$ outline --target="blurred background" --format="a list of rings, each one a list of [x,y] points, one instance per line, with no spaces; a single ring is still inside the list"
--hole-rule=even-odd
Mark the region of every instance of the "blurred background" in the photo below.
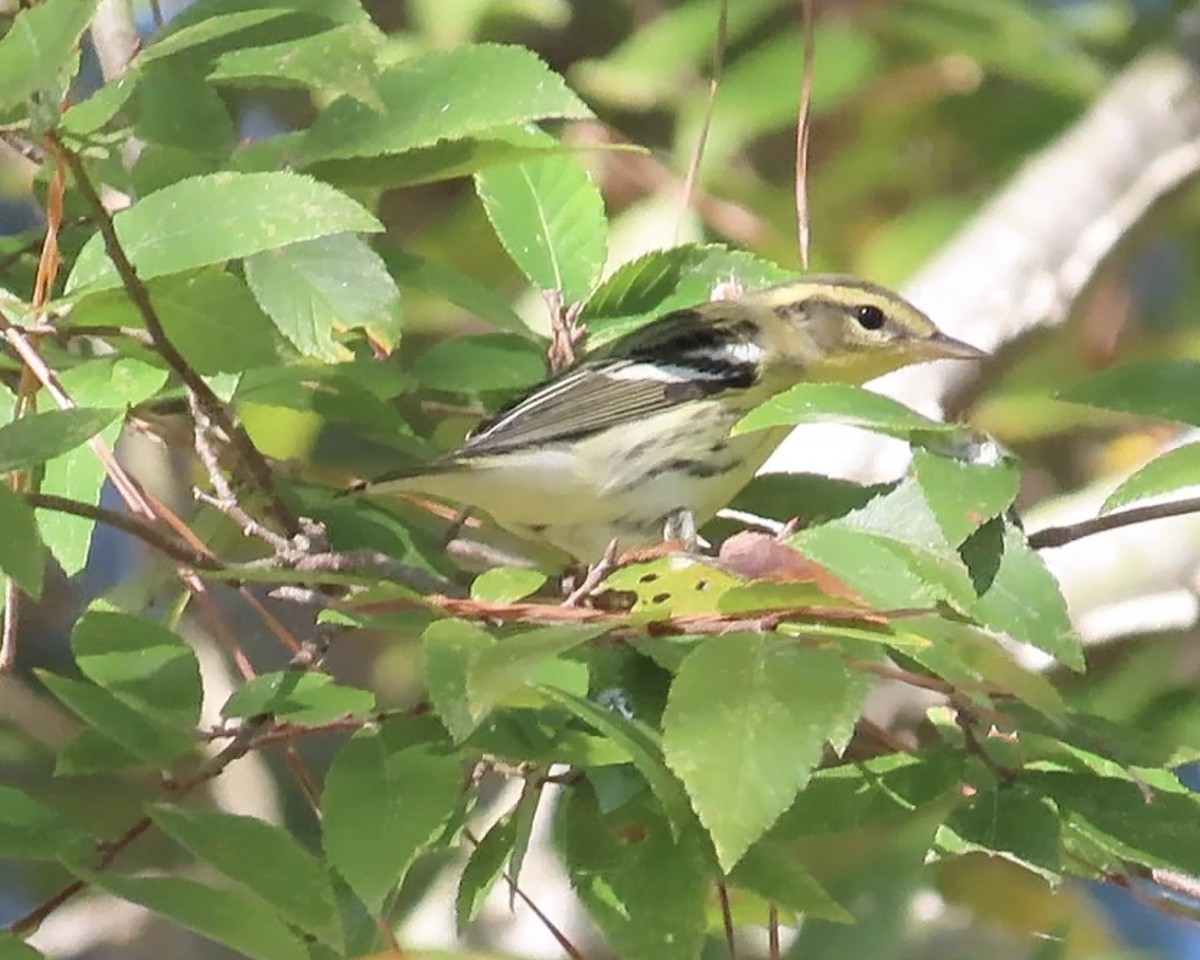
[[[895,287],[907,282],[1041,152],[1054,148],[1131,67],[1159,54],[1188,61],[1200,41],[1200,6],[1181,0],[818,0],[809,188],[814,269],[856,273]],[[612,266],[674,242],[711,239],[796,269],[794,170],[802,45],[796,0],[730,0],[723,74],[690,208],[682,208],[684,179],[705,122],[721,4],[715,0],[366,0],[396,55],[482,41],[526,44],[563,75],[600,118],[563,131],[580,147],[633,143],[649,150],[582,153],[607,201]],[[1200,196],[1188,176],[1127,231],[1071,309],[1032,309],[1018,329],[998,327],[991,316],[934,317],[958,335],[1001,351],[985,382],[953,406],[1025,459],[1022,506],[1052,513],[1058,503],[1096,504],[1097,492],[1180,438],[1178,431],[1054,402],[1050,394],[1102,367],[1133,358],[1200,356]],[[1144,892],[1110,886],[1052,891],[1019,868],[981,857],[903,877],[881,863],[866,922],[851,928],[816,923],[802,929],[791,954],[809,960],[844,958],[1200,957],[1200,928],[1147,904]],[[1096,623],[1088,676],[1069,681],[1066,692],[1093,712],[1200,747],[1200,649],[1193,605],[1169,609],[1196,593],[1195,547],[1144,582],[1129,568],[1087,577],[1091,594],[1068,594],[1077,617]],[[74,725],[25,683],[33,666],[65,667],[69,627],[87,601],[111,590],[152,595],[156,575],[140,547],[101,527],[82,574],[58,581],[27,619],[23,677],[0,685],[0,780],[41,782]],[[377,198],[388,246],[455,267],[508,301],[537,328],[545,317],[488,226],[468,179],[386,192]],[[62,910],[34,941],[50,956],[222,956],[224,950],[158,923],[134,908],[100,898]],[[0,286],[27,298],[28,252],[40,243],[41,195],[34,164],[0,147]],[[312,831],[290,778],[257,756],[242,762],[213,785],[217,803]],[[246,419],[275,457],[334,462],[365,457],[360,443],[326,431],[315,415],[250,410]],[[308,125],[320,105],[305,92],[223,93],[241,139],[261,139]],[[436,296],[404,287],[401,367],[443,338],[479,328],[478,320]],[[536,919],[499,898],[467,939],[480,949],[550,957],[562,953]],[[454,942],[451,895],[435,864],[410,883],[408,943],[446,948]],[[412,682],[409,655],[358,645],[332,667],[342,677],[398,698]],[[549,851],[526,867],[526,885],[559,923],[588,941]],[[54,886],[56,875],[24,866],[0,871],[0,920],[21,914]],[[142,786],[114,775],[97,775],[79,802],[100,806],[121,826]],[[122,455],[163,490],[183,484],[173,460],[131,441]],[[1119,624],[1093,594],[1160,598],[1153,611]],[[1118,122],[1087,146],[1097,167],[1140,132]],[[187,3],[132,4],[144,40]],[[989,257],[1009,258],[1012,250],[996,245],[955,282],[989,284]],[[103,82],[94,50],[87,50],[76,96],[85,97]],[[219,704],[223,663],[210,649],[206,687]],[[305,743],[305,757],[318,771],[332,744]],[[133,857],[151,866],[164,850],[151,839]],[[1007,238],[1017,249],[1045,238],[1031,231]],[[1067,940],[1040,942],[1030,932],[1068,931]],[[1058,211],[1047,205],[1043,232],[1054,233]],[[765,955],[765,943],[749,938],[744,955]],[[1064,578],[1076,561],[1058,560]]]

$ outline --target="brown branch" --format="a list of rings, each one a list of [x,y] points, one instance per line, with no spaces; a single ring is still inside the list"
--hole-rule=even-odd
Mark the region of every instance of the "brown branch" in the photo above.
[[[225,566],[212,555],[200,552],[158,529],[153,523],[134,514],[120,512],[51,494],[29,492],[23,495],[27,503],[34,508],[54,511],[96,521],[134,536],[175,560],[192,568],[204,570],[222,570]]]
[[[113,219],[104,205],[79,156],[68,148],[56,135],[51,135],[47,141],[67,165],[93,214],[107,253],[121,279],[126,292],[137,309],[158,353],[212,419],[213,423],[228,436],[238,456],[238,463],[268,500],[268,510],[290,538],[302,532],[300,522],[278,495],[270,465],[252,441],[242,425],[177,349],[166,334],[148,291],[125,252],[116,231]]]
[[[735,934],[728,888],[724,881],[717,881],[716,886],[729,960],[737,960]]]
[[[1074,524],[1045,528],[1028,535],[1028,544],[1034,549],[1044,549],[1062,546],[1079,539],[1110,530],[1144,522],[1200,512],[1200,496],[1183,500],[1149,505],[1094,518]]]
[[[723,634],[738,631],[764,632],[776,628],[785,622],[798,619],[866,626],[882,626],[894,620],[926,615],[933,611],[921,608],[882,610],[829,606],[801,606],[741,612],[737,614],[694,614],[666,617],[639,625],[628,623],[628,611],[577,607],[529,602],[495,603],[459,597],[432,595],[421,598],[423,602],[458,617],[507,623],[538,625],[585,623],[610,623],[614,626],[642,630],[656,636],[684,634]],[[361,605],[354,608],[372,612],[388,612],[390,601]]]

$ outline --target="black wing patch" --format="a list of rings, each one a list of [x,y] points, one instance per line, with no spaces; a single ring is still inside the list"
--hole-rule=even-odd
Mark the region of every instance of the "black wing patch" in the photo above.
[[[713,393],[751,387],[758,377],[754,359],[731,349],[740,344],[752,345],[754,326],[747,321],[718,327],[695,311],[682,311],[662,317],[589,356],[578,366],[535,388],[475,429],[459,449],[440,459],[442,465],[508,452],[526,447],[565,442],[641,419]]]

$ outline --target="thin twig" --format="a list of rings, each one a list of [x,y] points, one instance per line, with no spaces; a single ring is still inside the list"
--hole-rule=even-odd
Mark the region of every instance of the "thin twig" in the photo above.
[[[729,960],[737,960],[735,934],[728,888],[724,881],[718,881],[716,885],[717,890]]]
[[[1014,782],[1017,778],[1017,772],[997,762],[986,748],[974,728],[975,714],[973,706],[964,702],[960,698],[956,698],[954,716],[956,724],[962,733],[967,752],[979,758],[992,774],[1000,783],[1007,784]]]
[[[561,948],[571,960],[586,960],[585,956],[570,940],[563,932],[534,902],[518,885],[506,870],[502,875],[514,896],[522,901],[545,927]],[[468,841],[475,847],[479,846],[480,841],[470,829],[464,829],[463,834]]]
[[[797,220],[797,237],[800,267],[808,270],[811,232],[810,228],[807,184],[808,180],[808,161],[815,46],[812,4],[811,0],[800,0],[804,53],[799,110],[797,121],[795,185],[795,201]]]
[[[1079,539],[1110,530],[1144,522],[1200,512],[1200,496],[1177,501],[1148,505],[1094,518],[1073,524],[1045,528],[1030,534],[1027,539],[1030,547],[1037,550],[1062,546]]]
[[[693,192],[706,147],[715,108],[715,100],[723,78],[725,55],[728,45],[728,0],[722,0],[719,12],[717,28],[717,36],[713,54],[712,73],[710,78],[708,95],[701,127],[695,149],[690,160],[683,185],[679,215],[676,222],[675,235],[675,244],[679,243],[685,215],[691,206]]]
[[[230,517],[239,527],[245,536],[253,536],[264,541],[279,555],[287,552],[290,546],[290,540],[272,531],[249,514],[242,508],[231,485],[225,476],[218,454],[212,442],[212,438],[217,428],[209,408],[194,391],[190,391],[188,397],[194,428],[194,443],[196,454],[204,467],[215,492],[215,496],[210,496],[199,489],[195,490],[196,498]],[[228,438],[229,432],[223,431]]]
[[[771,902],[768,907],[768,954],[769,960],[780,960],[780,923],[778,906],[775,902]]]
[[[19,624],[19,589],[14,579],[10,576],[4,586],[3,632],[0,636],[0,676],[12,673],[16,661]]]
[[[207,570],[221,570],[224,565],[212,555],[199,552],[159,530],[152,522],[130,513],[116,511],[52,494],[30,492],[23,494],[25,500],[32,507],[94,520],[134,536],[175,560],[193,568]]]
[[[575,607],[581,605],[584,600],[591,596],[603,581],[617,566],[618,539],[612,539],[599,562],[590,567],[587,574],[579,586],[572,591],[562,603],[562,607]]]
[[[130,299],[138,310],[159,354],[211,418],[214,424],[227,435],[238,456],[238,462],[267,500],[269,511],[290,539],[302,532],[300,522],[279,496],[270,465],[249,437],[242,425],[177,349],[167,335],[145,285],[138,276],[118,237],[112,217],[106,209],[79,156],[64,145],[54,134],[47,141],[65,161],[92,211],[107,252]]]

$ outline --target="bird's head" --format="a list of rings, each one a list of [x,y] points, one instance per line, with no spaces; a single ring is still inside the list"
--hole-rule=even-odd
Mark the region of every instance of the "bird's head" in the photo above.
[[[893,290],[852,277],[832,275],[813,275],[742,296],[751,310],[770,310],[781,322],[760,324],[769,339],[766,353],[810,379],[860,383],[912,363],[941,359],[980,359],[987,353],[944,333],[923,313]]]

